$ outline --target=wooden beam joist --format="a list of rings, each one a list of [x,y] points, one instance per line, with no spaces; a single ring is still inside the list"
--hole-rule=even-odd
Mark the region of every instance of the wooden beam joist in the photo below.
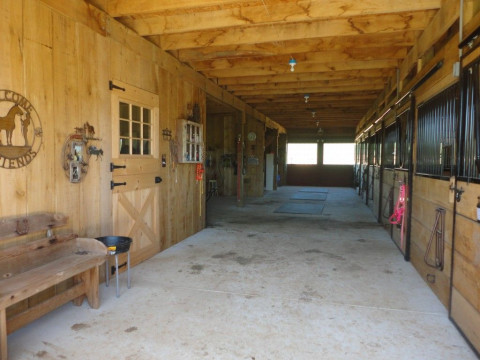
[[[323,128],[334,127],[339,128],[337,127],[344,128],[351,128],[355,129],[357,121],[340,121],[339,119],[329,120],[325,120],[319,119],[319,127]],[[305,120],[301,120],[297,119],[297,120],[284,121],[283,123],[279,120],[275,120],[283,124],[281,125],[287,129],[290,128],[310,128],[315,129],[317,128],[316,121]]]
[[[352,36],[342,36],[341,41],[336,37],[329,37],[298,40],[277,42],[271,42],[255,44],[236,44],[189,49],[184,49],[176,50],[174,55],[182,62],[188,62],[196,60],[210,60],[220,58],[234,58],[263,56],[286,55],[297,53],[330,51],[335,50],[341,51],[347,49],[364,49],[371,48],[371,51],[376,51],[376,48],[388,46],[405,47],[410,47],[414,45],[415,40],[419,34],[418,30],[407,30],[388,33],[374,34],[367,34]]]
[[[290,54],[298,63],[305,64],[326,64],[339,61],[345,62],[350,61],[394,60],[402,60],[407,54],[407,49],[403,47],[390,46],[388,47],[379,47],[374,50],[369,48],[359,49],[358,48],[317,52]],[[198,61],[193,61],[189,64],[197,71],[219,70],[236,68],[236,69],[274,66],[285,62],[286,58],[283,54],[278,56],[258,57],[230,59],[222,59]]]
[[[284,63],[280,63],[272,66],[263,66],[252,68],[237,69],[237,68],[214,70],[202,71],[203,74],[209,78],[214,78],[254,76],[265,76],[283,74],[290,74],[311,73],[311,74],[318,73],[341,71],[368,70],[388,69],[392,70],[398,67],[399,60],[367,60],[345,61],[332,62],[323,64],[309,63],[305,64],[297,63],[294,73],[291,72],[288,63],[289,58],[285,58]]]
[[[107,0],[107,11],[111,17],[127,16],[141,14],[168,12],[169,13],[177,11],[186,11],[190,9],[194,9],[198,11],[204,9],[227,6],[231,5],[236,6],[243,4],[253,3],[251,0],[180,0],[163,0],[159,1],[147,0],[138,0],[134,1],[130,0]]]
[[[327,37],[357,35],[372,33],[378,34],[409,30],[423,30],[433,16],[436,11],[431,11],[401,13],[381,15],[371,15],[348,18],[337,18],[317,21],[269,25],[261,25],[238,28],[219,29],[204,31],[198,31],[160,35],[161,48],[165,50],[173,50],[214,46],[221,46],[233,44],[249,44],[269,42],[279,42],[287,40],[298,40]]]
[[[227,90],[235,93],[238,92],[248,90],[292,90],[295,92],[302,91],[302,89],[313,88],[325,88],[323,87],[339,88],[347,86],[364,86],[365,89],[372,89],[379,86],[384,87],[386,83],[383,79],[356,79],[334,80],[312,81],[290,82],[259,84],[253,84],[231,85],[227,86]]]
[[[300,107],[302,106],[306,109],[315,109],[319,111],[323,111],[346,108],[354,109],[355,108],[361,109],[364,113],[371,105],[371,101],[369,100],[367,101],[360,101],[356,102],[354,101],[320,102],[320,101],[304,103],[299,101],[293,102],[287,102],[273,105],[270,103],[263,103],[255,104],[255,109],[256,109],[262,112],[265,110],[269,110],[273,108],[273,107],[278,110],[290,110],[294,107]]]
[[[264,76],[250,76],[219,78],[217,82],[220,85],[231,85],[276,84],[285,82],[304,81],[324,81],[347,80],[352,80],[357,79],[361,81],[369,79],[380,79],[385,80],[394,74],[394,69],[366,69],[368,70],[334,71],[318,73],[298,73],[296,72],[287,74]]]
[[[330,101],[345,100],[350,101],[363,100],[367,100],[374,101],[378,96],[378,91],[365,91],[360,93],[356,92],[357,93],[325,94],[320,93],[314,94],[310,94],[310,98],[309,102],[316,101]],[[250,104],[267,103],[275,104],[287,102],[294,102],[296,101],[302,103],[304,100],[304,94],[286,94],[282,95],[278,95],[274,96],[268,95],[244,96],[243,95],[242,100]]]
[[[175,4],[170,3],[170,11],[165,14],[158,13],[167,9],[164,4],[171,1],[152,1],[146,6],[141,7],[130,0],[128,6],[116,0],[116,7],[109,6],[109,12],[114,16],[125,15],[119,20],[142,36],[148,35],[180,33],[264,24],[269,24],[312,21],[325,19],[387,14],[406,12],[413,12],[439,9],[441,4],[440,0],[405,0],[399,1],[371,0],[367,3],[356,0],[320,1],[311,0],[283,1],[269,1],[265,6],[263,2],[258,1],[250,6],[238,6],[225,8],[221,6],[216,9],[211,6],[207,7],[208,11],[202,11],[201,5],[203,1],[196,1],[192,6],[197,11],[193,12],[185,11],[171,14],[171,9],[180,9],[185,1],[180,1]],[[152,16],[134,16],[140,14],[147,14],[153,12]],[[124,9],[119,8],[122,4]]]
[[[312,87],[298,88],[294,90],[299,94],[303,94],[307,93],[311,94],[320,93],[324,94],[331,93],[356,92],[361,92],[371,90],[378,90],[379,92],[384,89],[384,84],[374,84],[369,86],[355,85],[350,86],[328,87]],[[279,89],[257,90],[241,90],[234,92],[235,97],[236,96],[267,95],[288,94],[292,94],[292,89]]]

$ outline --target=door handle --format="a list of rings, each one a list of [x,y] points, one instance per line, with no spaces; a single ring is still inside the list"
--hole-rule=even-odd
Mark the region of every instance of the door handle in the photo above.
[[[110,186],[111,184],[111,190],[115,189],[114,188],[114,187],[119,186],[123,186],[127,185],[127,182],[123,182],[115,183],[112,179]]]
[[[124,168],[125,170],[126,166],[127,165],[116,165],[112,163],[110,163],[110,171],[112,172],[116,169]]]
[[[162,178],[160,176],[156,176],[155,179],[155,183],[157,184],[162,182]]]

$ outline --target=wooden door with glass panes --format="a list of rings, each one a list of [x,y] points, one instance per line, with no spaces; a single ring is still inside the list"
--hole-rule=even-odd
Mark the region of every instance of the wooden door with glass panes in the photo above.
[[[113,229],[114,235],[127,236],[133,239],[130,252],[132,265],[140,262],[156,254],[160,249],[160,215],[159,211],[160,197],[160,165],[158,143],[158,135],[159,129],[158,112],[159,102],[158,95],[120,83],[120,87],[125,88],[125,91],[113,89],[112,94],[112,133],[113,137],[111,175],[112,173]]]

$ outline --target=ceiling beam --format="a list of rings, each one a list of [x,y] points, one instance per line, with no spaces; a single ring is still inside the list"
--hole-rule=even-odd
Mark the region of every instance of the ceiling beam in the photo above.
[[[379,86],[382,88],[385,86],[386,82],[381,79],[370,79],[353,79],[335,80],[313,81],[289,82],[261,84],[232,85],[227,86],[227,90],[231,92],[236,92],[246,90],[276,90],[294,90],[295,93],[299,89],[317,87],[330,87],[337,88],[345,86],[363,86],[367,88],[374,86]]]
[[[295,101],[280,103],[273,105],[270,103],[261,103],[255,104],[255,109],[261,111],[265,109],[270,110],[273,106],[276,109],[281,109],[290,110],[294,107],[298,107],[303,106],[307,109],[329,110],[339,108],[358,108],[367,110],[371,105],[371,100],[364,100],[350,101],[346,100],[340,101],[341,100],[333,101],[309,101],[306,103],[298,99]]]
[[[325,94],[310,94],[310,101],[332,101],[345,100],[349,101],[366,100],[375,100],[378,95],[378,91],[364,91],[360,93]],[[287,102],[303,101],[303,94],[286,94],[273,96],[267,95],[245,96],[242,97],[243,101],[250,103],[248,104],[268,103],[275,104]]]
[[[381,47],[373,49],[369,48],[356,48],[306,53],[292,53],[291,55],[298,63],[307,64],[311,63],[322,64],[339,61],[374,60],[392,59],[397,60],[403,59],[407,54],[407,49],[403,47],[387,46],[389,47]],[[228,59],[222,59],[198,61],[193,61],[189,64],[197,71],[216,70],[236,68],[236,69],[247,68],[252,68],[261,66],[265,67],[285,63],[285,55],[277,56],[259,57]]]
[[[380,15],[371,15],[347,18],[337,18],[317,21],[281,24],[249,26],[238,28],[219,29],[204,31],[198,31],[160,35],[161,48],[165,50],[173,50],[211,46],[220,46],[234,44],[248,44],[268,42],[279,42],[287,40],[302,40],[306,38],[316,38],[338,36],[358,35],[372,33],[378,34],[409,30],[423,30],[433,16],[435,12],[436,11],[410,12]],[[141,34],[145,36],[154,34]]]
[[[386,60],[366,60],[342,61],[319,64],[313,63],[298,63],[295,67],[295,72],[291,72],[288,63],[289,58],[285,58],[285,62],[269,66],[259,66],[255,68],[245,68],[239,69],[235,68],[215,70],[201,71],[204,75],[210,78],[236,77],[251,76],[262,76],[282,74],[291,74],[293,76],[300,73],[317,73],[337,71],[367,70],[370,69],[394,69],[398,67],[399,61],[394,59]]]
[[[128,7],[117,0],[117,6],[110,9],[113,16],[126,15],[119,20],[141,35],[184,33],[194,31],[203,31],[215,29],[255,25],[310,21],[334,18],[342,18],[369,15],[390,14],[394,13],[433,10],[440,9],[441,0],[371,0],[367,2],[355,0],[317,1],[313,0],[281,1],[269,1],[265,6],[262,1],[257,1],[256,5],[242,7],[238,6],[227,8],[221,7],[202,12],[201,6],[203,1],[196,1],[192,5],[197,6],[197,12],[183,12],[175,14],[168,13],[162,16],[159,12],[168,9],[164,5],[165,1],[150,1],[147,7],[140,7],[134,1],[129,1]],[[179,1],[177,5],[170,4],[172,9],[179,9],[185,1]],[[153,12],[152,17],[144,16],[132,19],[132,15],[147,14]],[[118,9],[123,5],[124,9]]]
[[[368,69],[370,70],[334,71],[318,73],[297,73],[297,72],[279,75],[261,76],[253,76],[235,77],[219,78],[217,82],[218,85],[237,85],[260,84],[271,84],[296,81],[316,81],[358,79],[381,79],[385,80],[394,74],[393,69]]]
[[[179,60],[183,62],[187,62],[197,60],[205,60],[221,58],[233,58],[259,56],[288,55],[294,53],[327,51],[359,48],[363,49],[368,48],[375,48],[388,46],[407,47],[413,46],[420,32],[418,30],[412,31],[406,30],[389,33],[375,34],[366,34],[354,36],[346,36],[342,37],[341,41],[335,37],[314,38],[310,39],[276,42],[271,42],[256,44],[237,44],[221,46],[215,46],[191,49],[181,49],[176,51],[176,55]]]
[[[369,86],[367,85],[361,85],[343,86],[333,87],[331,86],[327,87],[319,86],[305,87],[296,89],[296,92],[300,94],[309,93],[309,94],[318,93],[326,94],[327,93],[337,93],[361,91],[372,90],[377,90],[379,91],[384,89],[384,84],[373,84]],[[242,90],[234,92],[234,95],[239,96],[264,95],[291,94],[293,89],[267,89],[261,90],[254,89],[252,90]]]
[[[338,121],[338,118],[333,120],[319,120],[319,127],[324,128],[332,127],[339,128],[337,127],[344,128],[351,128],[355,129],[357,122],[355,121]],[[287,129],[290,128],[308,128],[317,129],[316,121],[304,120],[298,119],[291,121],[282,123],[281,120],[273,120],[278,122]]]
[[[141,14],[158,13],[166,11],[172,12],[176,10],[199,9],[210,9],[217,7],[219,8],[230,5],[239,6],[237,5],[252,3],[252,0],[170,0],[163,0],[159,1],[145,0],[107,0],[107,12],[113,17],[137,15]]]

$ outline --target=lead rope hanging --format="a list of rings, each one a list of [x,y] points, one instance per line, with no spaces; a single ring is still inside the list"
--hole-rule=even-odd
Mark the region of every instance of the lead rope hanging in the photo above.
[[[442,208],[437,208],[435,221],[431,234],[424,257],[424,260],[427,265],[433,268],[438,269],[442,271],[444,266],[444,248],[445,218],[445,214],[446,210]],[[433,263],[429,262],[428,258],[433,242],[435,237],[435,262]]]
[[[401,238],[401,242],[400,246],[403,251],[404,247],[404,216],[405,212],[406,192],[406,184],[401,184],[399,189],[399,193],[397,201],[395,205],[394,211],[392,215],[390,216],[389,220],[390,224],[395,225],[401,224],[401,228],[400,232]]]

